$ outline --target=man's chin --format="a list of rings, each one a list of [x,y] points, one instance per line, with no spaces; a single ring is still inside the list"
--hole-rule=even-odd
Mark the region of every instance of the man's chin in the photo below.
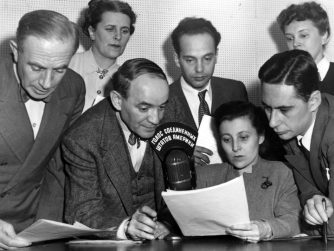
[[[278,137],[282,140],[289,140],[295,137],[295,136],[287,132],[287,133],[276,134],[278,135]]]

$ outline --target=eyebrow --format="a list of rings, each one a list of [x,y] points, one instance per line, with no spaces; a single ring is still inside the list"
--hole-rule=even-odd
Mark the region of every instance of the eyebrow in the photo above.
[[[28,62],[28,65],[32,66],[36,66],[42,69],[46,69],[48,68],[36,62]],[[68,65],[64,65],[66,64],[59,66],[51,69],[55,70],[62,69],[67,69],[68,67]]]
[[[138,104],[139,107],[139,105],[154,106],[153,104],[145,102],[145,101],[142,102]],[[167,101],[163,103],[158,105],[159,106],[166,105],[169,101],[168,99]]]
[[[262,100],[262,105],[266,107],[269,107],[273,109],[280,109],[285,108],[283,109],[291,108],[294,106],[292,105],[288,106],[284,106],[284,105],[276,107],[272,107],[268,105],[264,102]]]

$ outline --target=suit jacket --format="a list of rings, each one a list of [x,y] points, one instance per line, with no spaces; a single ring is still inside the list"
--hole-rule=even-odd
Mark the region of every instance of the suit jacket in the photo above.
[[[312,133],[310,153],[310,162],[305,158],[297,144],[296,138],[286,142],[284,146],[287,152],[286,159],[293,169],[296,182],[299,189],[301,202],[303,206],[307,200],[317,194],[321,194],[327,196],[334,203],[334,184],[333,180],[334,164],[334,120],[333,116],[334,112],[334,96],[327,94],[322,94],[322,101],[317,113],[314,128]],[[334,217],[331,217],[329,223],[329,231],[334,234]],[[326,173],[326,168],[329,168],[329,173],[331,177],[330,181],[327,180]]]
[[[83,79],[71,70],[68,70],[49,100],[45,105],[43,116],[37,137],[34,141],[32,127],[24,104],[19,93],[19,85],[14,74],[12,61],[8,59],[0,63],[0,164],[4,170],[15,167],[17,171],[7,184],[2,184],[0,194],[0,218],[14,225],[15,230],[19,231],[26,227],[39,218],[53,219],[61,221],[63,212],[63,189],[64,181],[63,166],[58,148],[64,130],[80,115],[83,108],[85,91]]]
[[[215,110],[222,104],[230,101],[239,100],[248,101],[247,91],[243,83],[239,81],[224,78],[212,77],[211,79],[212,97],[212,101],[211,114],[214,114]],[[170,85],[169,103],[168,103],[166,111],[164,120],[173,120],[169,116],[176,117],[181,117],[181,121],[177,121],[192,127],[193,129],[197,130],[197,127],[188,104],[185,96],[182,89],[180,79]]]
[[[324,92],[329,94],[334,95],[334,63],[332,62],[330,62],[330,66],[328,71],[325,77],[321,83],[320,82],[319,88],[321,92]]]
[[[63,150],[66,163],[65,167],[67,175],[65,193],[65,221],[72,223],[75,221],[79,221],[91,227],[98,228],[108,228],[113,226],[117,226],[127,217],[132,215],[136,210],[133,204],[132,196],[130,171],[133,167],[122,129],[119,124],[114,110],[111,103],[110,98],[107,98],[85,112],[70,129],[64,138],[63,143]],[[158,157],[153,151],[148,143],[144,157],[153,160],[154,178],[156,210],[160,208],[162,203],[161,192],[164,188],[164,183],[161,163]]]
[[[250,220],[265,220],[270,224],[274,238],[290,237],[300,232],[299,222],[300,208],[297,192],[297,188],[295,184],[291,170],[281,162],[259,159],[258,163],[253,166],[252,173],[243,173],[249,211]],[[197,188],[202,188],[217,185],[233,179],[239,176],[238,172],[232,166],[227,163],[223,163],[196,168],[197,178]],[[265,189],[260,186],[268,179],[273,184]]]

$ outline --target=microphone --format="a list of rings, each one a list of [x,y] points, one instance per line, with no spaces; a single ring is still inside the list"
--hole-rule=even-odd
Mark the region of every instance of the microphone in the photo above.
[[[170,190],[192,190],[192,176],[191,165],[189,159],[187,155],[183,150],[179,149],[172,149],[166,156],[164,163],[166,174],[167,172],[167,180]]]

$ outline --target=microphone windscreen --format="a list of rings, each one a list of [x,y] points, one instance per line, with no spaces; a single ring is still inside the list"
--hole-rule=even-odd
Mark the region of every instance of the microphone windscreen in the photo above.
[[[165,162],[165,167],[166,169],[169,186],[170,189],[175,190],[191,190],[192,188],[191,177],[191,171],[189,159],[187,155],[184,151],[178,149],[174,149],[169,152],[166,157]]]

